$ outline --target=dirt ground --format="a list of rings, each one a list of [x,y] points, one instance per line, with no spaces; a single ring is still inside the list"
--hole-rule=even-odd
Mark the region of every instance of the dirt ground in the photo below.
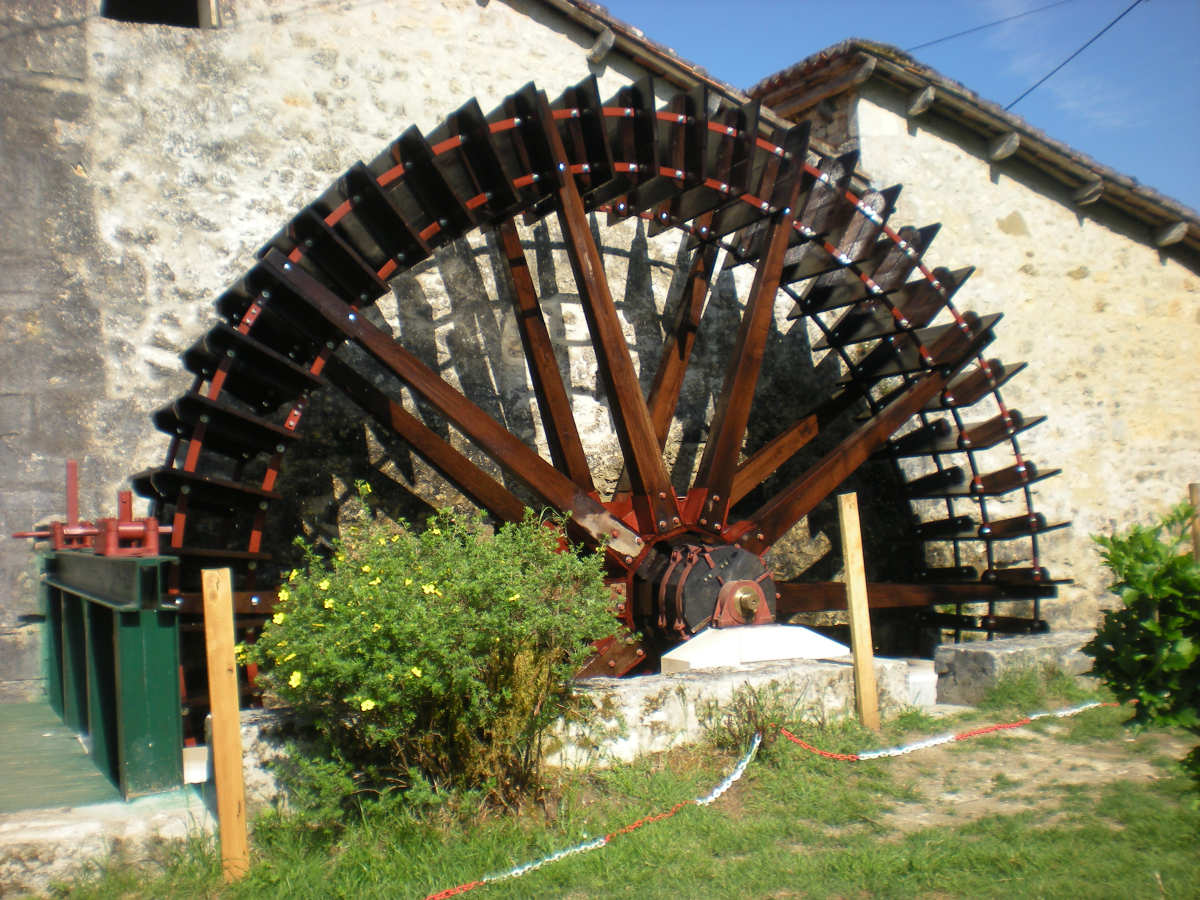
[[[1115,781],[1148,782],[1169,776],[1165,761],[1183,759],[1193,744],[1185,735],[1157,732],[1135,735],[1123,733],[1109,739],[1072,742],[1062,739],[1071,730],[1069,720],[1054,720],[1037,725],[919,751],[894,760],[896,780],[913,784],[920,799],[897,802],[892,810],[880,817],[882,824],[903,833],[931,826],[958,824],[992,814],[1011,814],[1058,805],[1062,793],[1046,789],[1066,785],[1098,785]]]

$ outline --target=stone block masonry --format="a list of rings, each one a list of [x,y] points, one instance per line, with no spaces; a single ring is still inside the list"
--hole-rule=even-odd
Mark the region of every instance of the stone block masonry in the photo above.
[[[939,646],[935,652],[934,667],[937,677],[937,702],[951,704],[974,704],[980,702],[1000,678],[1026,671],[1040,672],[1046,669],[1054,669],[1075,677],[1091,672],[1092,660],[1081,652],[1081,648],[1093,637],[1093,633],[1082,631],[1065,632]]]

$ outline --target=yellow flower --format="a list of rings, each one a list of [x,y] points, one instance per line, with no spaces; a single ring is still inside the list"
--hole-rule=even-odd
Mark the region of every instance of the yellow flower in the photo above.
[[[324,591],[329,589],[330,583],[327,578],[320,581],[317,586],[320,590]]]
[[[429,534],[440,536],[442,531],[435,527],[429,530]]]
[[[298,670],[294,670],[289,678],[288,683],[290,687],[297,688],[301,685],[303,678],[302,673]]]
[[[404,583],[405,586],[411,586],[413,583],[413,579],[411,578],[405,578]]]
[[[381,630],[381,625],[378,623],[374,623],[372,626],[372,630],[373,632],[377,632]]]
[[[290,593],[286,587],[281,587],[278,592],[278,600],[282,602],[290,599]]]
[[[516,593],[508,598],[508,602],[514,602],[520,599],[521,596],[520,593]]]
[[[286,662],[292,660],[297,656],[296,652],[291,652],[285,657],[280,662]]]
[[[365,711],[369,711],[374,709],[376,705],[374,701],[370,699],[364,699],[360,704],[360,709],[365,712]]]
[[[377,576],[369,582],[367,583],[371,586],[378,586],[381,582],[381,578]]]
[[[276,643],[276,647],[281,649],[287,646],[287,640],[281,640]]]
[[[392,535],[390,539],[392,543],[396,543],[400,540],[400,536],[398,535]]]
[[[413,666],[410,670],[411,675],[416,678],[422,677],[422,671],[419,667]]]
[[[272,618],[272,622],[276,625],[282,625],[286,619],[286,614],[282,612],[275,612]]]
[[[288,583],[293,583],[299,574],[298,570],[294,569],[289,572],[287,579]]]
[[[362,566],[361,567],[361,572],[366,573],[370,573],[372,568],[368,565],[364,565]]]
[[[346,559],[345,558],[344,554],[338,553],[336,556],[337,561],[343,561]]]
[[[315,628],[323,628],[325,627],[324,623],[312,623],[312,627]]]
[[[240,642],[234,646],[235,659],[240,663],[245,661],[247,650],[246,643]]]
[[[323,604],[325,609],[330,610],[335,607],[335,601],[331,598],[325,600]]]
[[[379,546],[386,546],[387,540],[383,537],[378,538],[378,540]]]
[[[426,584],[422,586],[422,590],[424,594],[428,595],[432,595],[436,593],[440,594],[435,583],[431,582]]]

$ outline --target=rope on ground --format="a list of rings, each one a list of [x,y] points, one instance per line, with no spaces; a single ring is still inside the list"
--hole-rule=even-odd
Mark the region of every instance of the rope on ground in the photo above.
[[[1039,719],[1046,718],[1066,718],[1094,708],[1120,706],[1116,703],[1091,702],[1055,711],[1037,712],[1016,721],[989,725],[963,732],[945,734],[894,747],[863,751],[858,753],[836,753],[820,749],[804,741],[784,728],[780,728],[780,733],[791,742],[822,757],[842,761],[860,761],[899,756],[940,745],[969,739],[988,734],[1026,726]]]
[[[627,834],[652,823],[673,817],[682,809],[691,805],[705,807],[710,805],[728,790],[741,778],[761,743],[761,735],[756,733],[749,749],[730,774],[707,795],[693,800],[681,802],[662,812],[645,816],[628,825],[597,838],[568,847],[534,861],[515,866],[507,871],[485,876],[478,880],[461,884],[427,896],[424,900],[440,900],[462,894],[487,884],[519,877],[542,867],[570,856],[601,848],[620,835]]]

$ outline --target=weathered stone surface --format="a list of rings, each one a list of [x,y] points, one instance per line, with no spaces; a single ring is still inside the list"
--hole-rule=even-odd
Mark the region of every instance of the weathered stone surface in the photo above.
[[[24,702],[40,699],[44,691],[44,680],[41,674],[41,657],[40,624],[27,624],[26,625],[0,626],[0,702]]]
[[[17,812],[0,816],[0,896],[42,895],[53,881],[66,879],[77,873],[89,861],[104,858],[117,847],[136,859],[152,841],[178,839],[215,832],[215,800],[205,800],[202,792],[190,788],[141,798],[127,803],[121,801],[77,807]]]
[[[979,702],[1000,677],[1017,672],[1053,668],[1070,675],[1083,675],[1091,670],[1092,660],[1081,652],[1081,647],[1094,636],[1091,631],[1067,631],[1046,634],[944,645],[937,648],[933,665],[937,674],[937,699],[938,703],[971,704]]]
[[[752,691],[769,708],[778,708],[781,713],[821,721],[853,714],[854,704],[853,668],[850,661],[793,660],[786,662],[751,663],[743,666],[623,679],[589,679],[584,690],[600,715],[600,722],[579,726],[569,725],[558,734],[564,745],[550,760],[556,765],[605,764],[630,760],[644,753],[659,752],[701,739],[714,715],[731,708],[731,701]],[[881,714],[893,713],[909,705],[908,666],[903,660],[876,658],[875,667]]]

